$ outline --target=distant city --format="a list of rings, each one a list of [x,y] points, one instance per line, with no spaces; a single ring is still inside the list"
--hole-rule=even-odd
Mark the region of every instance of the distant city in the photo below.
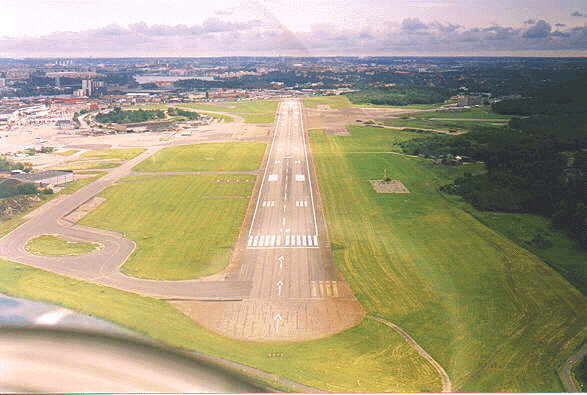
[[[0,59],[0,130],[9,130],[13,127],[46,124],[65,127],[73,124],[75,114],[83,110],[94,110],[117,106],[148,104],[164,104],[234,100],[252,100],[287,97],[303,97],[319,95],[336,95],[369,88],[422,87],[447,91],[458,97],[457,106],[483,105],[506,98],[515,98],[534,85],[546,84],[559,77],[585,70],[587,63],[586,59],[536,58],[434,58],[372,57],[306,58],[227,57],[221,58],[103,59]]]

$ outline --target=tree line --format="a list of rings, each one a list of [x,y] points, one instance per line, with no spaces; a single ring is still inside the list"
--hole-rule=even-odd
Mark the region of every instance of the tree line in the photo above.
[[[409,141],[403,144],[404,150],[411,154],[440,157],[460,155],[485,163],[487,173],[480,175],[467,174],[450,185],[443,187],[445,191],[461,195],[476,207],[482,210],[541,214],[550,218],[554,226],[565,231],[587,249],[587,88],[587,75],[579,75],[575,79],[528,93],[527,99],[506,101],[494,104],[493,108],[496,112],[525,116],[512,119],[506,128],[478,128],[468,134],[456,136],[436,136]]]

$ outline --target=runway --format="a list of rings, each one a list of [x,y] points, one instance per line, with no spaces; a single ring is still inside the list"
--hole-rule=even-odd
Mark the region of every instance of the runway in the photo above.
[[[192,316],[199,323],[227,336],[249,340],[306,340],[325,336],[359,324],[364,313],[346,283],[340,276],[333,264],[330,254],[330,246],[326,244],[326,229],[318,203],[317,189],[304,125],[302,104],[298,101],[285,99],[280,105],[275,126],[273,139],[260,187],[249,219],[248,230],[241,235],[240,267],[232,273],[231,279],[243,282],[252,281],[251,295],[239,302],[207,303],[176,303],[178,307]]]
[[[294,100],[287,100],[280,103],[272,141],[260,185],[238,241],[232,264],[223,275],[215,275],[208,279],[177,281],[161,281],[132,278],[121,273],[120,268],[136,248],[135,243],[118,233],[69,223],[63,218],[121,178],[131,175],[134,166],[157,152],[162,146],[153,147],[76,192],[50,205],[42,206],[38,214],[29,215],[29,220],[0,240],[0,257],[78,279],[170,301],[200,324],[225,336],[256,341],[289,340],[309,340],[335,333],[358,324],[363,318],[363,310],[332,264],[326,229],[320,207],[304,125],[302,104]],[[102,243],[103,248],[84,256],[48,257],[29,254],[24,247],[28,239],[43,234],[60,234],[70,240]]]

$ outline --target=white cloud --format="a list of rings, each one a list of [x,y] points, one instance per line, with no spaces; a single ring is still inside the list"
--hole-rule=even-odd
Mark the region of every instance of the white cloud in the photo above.
[[[541,20],[522,28],[496,25],[485,27],[466,28],[459,25],[437,22],[428,23],[416,18],[406,18],[400,23],[391,21],[360,28],[339,28],[329,24],[315,25],[307,32],[291,32],[277,23],[271,23],[254,20],[234,22],[212,17],[197,25],[150,25],[142,22],[124,26],[114,24],[98,29],[92,29],[79,32],[57,32],[38,38],[0,38],[0,46],[4,56],[22,57],[75,56],[199,56],[232,55],[344,55],[370,54],[393,55],[398,53],[431,54],[457,51],[462,54],[502,51],[582,51],[587,53],[587,26],[561,29],[565,26],[557,25],[558,30],[554,32],[548,22]]]

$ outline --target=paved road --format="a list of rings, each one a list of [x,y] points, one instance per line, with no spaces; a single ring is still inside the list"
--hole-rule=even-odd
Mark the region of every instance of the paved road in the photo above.
[[[62,219],[68,214],[122,177],[131,174],[131,168],[163,147],[151,147],[140,155],[108,173],[108,174],[48,208],[44,209],[41,215],[37,215],[0,240],[0,256],[9,260],[25,264],[83,280],[150,296],[171,299],[239,299],[249,294],[251,289],[251,281],[200,281],[196,280],[180,281],[155,281],[132,278],[120,273],[119,268],[128,258],[135,248],[135,244],[118,233],[70,224]],[[60,257],[46,257],[29,254],[24,247],[28,239],[43,234],[60,234],[71,240],[100,242],[104,248],[83,256]]]
[[[573,371],[577,364],[587,357],[587,343],[585,343],[569,357],[561,367],[559,371],[559,375],[560,377],[566,392],[577,393],[582,392],[582,389],[577,381],[574,376],[574,372]]]
[[[442,393],[453,393],[452,383],[445,369],[412,338],[408,333],[398,326],[384,319],[373,316],[368,316],[368,318],[384,324],[395,331],[411,346],[415,349],[418,354],[432,365],[440,377],[442,382]]]
[[[326,237],[322,214],[319,209],[317,192],[304,124],[301,103],[294,100],[282,101],[278,110],[273,140],[258,194],[251,211],[245,232],[241,232],[239,266],[230,279],[253,283],[250,297],[238,303],[216,303],[212,309],[209,304],[195,303],[177,303],[178,307],[188,313],[204,326],[228,336],[250,340],[303,340],[325,336],[356,325],[363,317],[362,309],[332,264],[329,247],[325,242]]]

